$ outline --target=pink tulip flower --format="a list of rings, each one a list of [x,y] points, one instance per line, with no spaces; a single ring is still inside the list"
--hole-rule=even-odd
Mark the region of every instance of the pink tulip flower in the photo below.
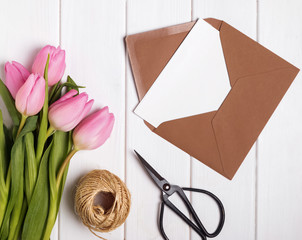
[[[15,104],[18,111],[25,116],[32,116],[37,114],[42,108],[44,103],[45,97],[45,81],[43,77],[42,77],[38,74],[30,74],[28,78],[18,91],[16,95]]]
[[[16,98],[16,95],[18,91],[24,83],[29,76],[30,74],[29,72],[24,66],[17,62],[13,61],[12,62],[12,63],[7,62],[5,65],[5,74],[6,78],[5,83],[11,94],[14,99]]]
[[[88,96],[86,93],[82,93],[76,96],[75,96],[78,92],[72,89],[59,99],[50,106],[48,116],[51,127],[57,130],[66,132],[71,130],[87,115],[91,108],[93,104],[94,100],[90,100],[88,103]]]
[[[73,139],[75,148],[79,150],[90,150],[95,149],[103,145],[106,140],[110,137],[113,127],[115,119],[113,114],[109,112],[108,107],[105,107],[100,110],[90,115],[81,122],[75,129],[73,133]]]
[[[34,61],[32,68],[32,72],[40,74],[42,76],[44,76],[44,71],[47,60],[48,54],[50,55],[48,71],[48,86],[52,86],[56,84],[59,80],[60,81],[64,73],[66,65],[65,60],[65,51],[60,48],[61,47],[56,48],[53,46],[48,45],[43,48],[40,51],[37,55]]]

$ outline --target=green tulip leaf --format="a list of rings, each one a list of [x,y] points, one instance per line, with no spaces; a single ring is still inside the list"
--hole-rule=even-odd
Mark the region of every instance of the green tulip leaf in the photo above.
[[[77,85],[73,82],[66,82],[58,86],[54,93],[51,96],[49,103],[50,105],[59,99],[62,95],[62,91],[64,87],[67,87],[67,92],[71,90],[71,89],[75,89],[79,94],[79,88],[86,88],[83,86],[79,86]]]
[[[8,181],[11,181],[10,188],[10,193],[8,202],[1,228],[0,239],[6,239],[10,231],[10,227],[11,215],[14,208],[22,192],[23,196],[24,166],[24,151],[23,136],[30,132],[34,131],[36,128],[37,116],[33,116],[28,118],[22,130],[19,135],[16,139],[11,151],[10,171],[11,177]],[[11,221],[16,221],[17,217],[13,217],[15,218]]]
[[[23,194],[23,189],[22,185],[23,181],[24,161],[24,151],[22,138],[18,138],[18,139],[13,146],[11,153],[11,186],[9,199],[5,213],[1,229],[0,238],[1,239],[6,239],[8,236],[10,229],[10,220],[11,214],[20,195],[20,190]]]
[[[79,88],[85,88],[85,86],[80,86],[73,83],[66,82],[61,85],[64,87],[66,86],[69,92],[71,89],[74,89],[78,91],[79,93]]]
[[[7,161],[6,156],[7,158],[6,150],[7,152],[6,144],[6,140],[4,127],[2,113],[0,109],[0,192],[2,188],[2,184],[5,184],[5,179],[7,167]],[[1,198],[1,193],[0,196]],[[0,225],[1,227],[1,223]]]
[[[59,99],[62,95],[62,91],[65,86],[68,93],[71,89],[75,89],[79,94],[79,89],[81,88],[85,88],[85,86],[80,86],[75,83],[69,75],[67,78],[67,82],[63,83],[59,82],[54,86],[50,94],[49,102],[49,106],[50,105]]]
[[[69,167],[69,164],[68,164],[64,172],[61,183],[60,187],[58,194],[58,199],[57,204],[58,202],[57,210],[59,210],[59,207],[60,203],[64,188],[66,180]],[[68,132],[68,141],[67,152],[68,154],[71,150],[73,146],[72,133],[73,132]]]
[[[0,228],[2,223],[8,199],[8,194],[9,190],[6,185],[6,181],[7,163],[8,163],[7,158],[7,151],[6,142],[5,131],[4,127],[2,113],[0,109],[0,204]]]
[[[32,117],[28,117],[24,126],[17,138],[16,141],[24,136],[28,133],[32,132],[36,129],[37,125],[38,116],[30,116]]]
[[[40,163],[41,157],[42,157],[45,144],[45,143],[47,139],[48,119],[48,103],[49,105],[48,98],[48,74],[49,60],[50,56],[48,53],[48,57],[46,63],[44,72],[45,86],[45,98],[44,102],[43,107],[40,113],[40,122],[38,134],[38,139],[36,153],[36,159],[38,166]]]
[[[24,198],[21,211],[19,218],[18,223],[16,227],[16,230],[13,236],[12,235],[12,239],[17,240],[21,238],[19,238],[21,231],[21,227],[22,229],[24,219],[26,214],[28,205],[27,204],[27,200]]]
[[[58,91],[61,84],[61,81],[60,81],[56,83],[52,88],[49,95],[49,101],[50,103],[52,99],[56,92]]]
[[[78,86],[72,78],[68,75],[67,80],[67,82],[65,83],[67,87],[67,91],[71,91],[69,90],[74,89],[78,91],[79,94],[79,88],[86,88],[83,86]]]
[[[49,173],[50,195],[50,200],[48,216],[47,222],[43,239],[49,239],[52,229],[55,223],[56,218],[59,210],[60,198],[58,198],[58,193],[60,193],[57,188],[56,183],[56,178],[57,172],[68,154],[69,137],[69,133],[58,131],[56,131],[53,136],[53,143],[49,159]]]
[[[27,134],[26,134],[24,139],[26,152],[25,157],[25,192],[27,200],[29,203],[33,192],[37,177],[37,173],[38,169],[36,160],[35,155],[34,141],[34,137],[33,133],[29,133]]]
[[[15,235],[19,235],[19,231],[18,227],[19,221],[21,221],[23,220],[24,210],[23,204],[25,200],[24,197],[24,190],[23,192],[24,186],[24,181],[22,178],[22,181],[20,181],[19,189],[15,204],[10,218],[10,222],[9,224],[10,226],[9,231],[8,240],[13,240]],[[24,175],[24,167],[23,169],[22,176]]]
[[[0,94],[4,102],[11,117],[14,125],[19,125],[20,119],[21,119],[21,115],[17,110],[15,106],[15,104],[14,100],[9,91],[1,79],[0,80]]]
[[[42,239],[43,234],[48,214],[49,206],[49,189],[48,170],[49,156],[52,145],[52,142],[45,151],[40,164],[38,176],[37,180],[31,200],[29,204],[27,213],[26,214],[23,227],[21,240],[33,240]]]

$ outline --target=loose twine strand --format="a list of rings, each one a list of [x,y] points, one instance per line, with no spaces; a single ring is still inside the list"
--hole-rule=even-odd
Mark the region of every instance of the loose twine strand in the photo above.
[[[130,192],[124,182],[117,176],[106,170],[93,170],[83,177],[80,180],[77,187],[75,197],[75,210],[81,219],[84,225],[88,227],[91,232],[99,238],[104,239],[93,232],[93,230],[99,232],[109,232],[115,229],[124,223],[130,212],[131,198]],[[96,199],[98,194],[102,194],[102,197],[110,195],[112,197],[106,200],[112,201],[109,210],[99,204],[96,204]]]

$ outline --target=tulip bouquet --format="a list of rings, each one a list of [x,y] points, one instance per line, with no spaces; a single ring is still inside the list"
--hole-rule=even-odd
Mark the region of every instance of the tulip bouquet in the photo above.
[[[13,125],[9,128],[4,124],[1,109],[0,113],[0,240],[12,239],[35,240],[49,240],[58,212],[70,160],[77,151],[94,149],[102,145],[110,135],[114,124],[114,115],[105,107],[89,115],[94,100],[88,101],[88,94],[79,92],[80,87],[68,76],[66,82],[61,82],[65,69],[65,51],[51,46],[46,46],[37,55],[32,66],[32,74],[19,63],[15,62],[5,64],[5,85],[0,79],[0,94],[12,119]]]

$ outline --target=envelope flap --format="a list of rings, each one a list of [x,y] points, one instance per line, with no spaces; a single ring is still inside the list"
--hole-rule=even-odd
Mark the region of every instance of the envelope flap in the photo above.
[[[211,112],[207,113],[198,115],[175,120],[163,123],[158,128],[154,129],[154,132],[163,138],[172,143],[195,158],[199,160],[214,170],[227,177],[224,172],[219,154],[213,129],[212,124],[213,117],[215,116],[216,112]]]
[[[160,73],[164,68],[179,46],[196,22],[190,22],[188,23],[182,24],[165,28],[132,35],[126,37],[126,43],[128,51],[137,90],[140,101],[152,85]]]
[[[245,77],[251,75],[267,72],[277,69],[289,67],[295,67],[283,59],[266,48],[247,36],[225,22],[222,22],[220,29],[220,36],[223,49],[224,55],[228,70],[231,86],[233,86],[239,78]]]
[[[268,72],[245,77],[238,80],[235,84],[219,110],[216,114],[213,120],[213,126],[224,171],[229,178],[232,178],[256,140],[291,84],[299,71],[296,67],[288,67]]]
[[[276,108],[299,71],[297,68],[228,24],[223,21],[220,27],[220,36],[232,89],[218,111],[213,120],[213,125],[222,163],[226,175],[232,177],[236,172],[247,154]]]

